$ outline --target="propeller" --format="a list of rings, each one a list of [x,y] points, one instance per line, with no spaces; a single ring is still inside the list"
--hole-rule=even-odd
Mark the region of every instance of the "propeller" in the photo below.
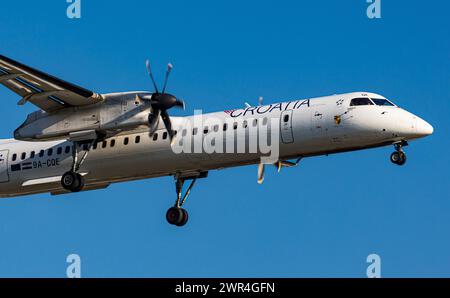
[[[168,63],[164,81],[163,88],[161,94],[159,91],[152,72],[149,60],[147,58],[146,63],[146,67],[154,88],[155,92],[151,95],[147,95],[139,96],[140,99],[150,101],[152,110],[148,117],[150,132],[150,136],[154,133],[158,126],[160,117],[163,121],[164,125],[168,132],[169,137],[172,142],[174,136],[174,132],[172,129],[172,125],[170,117],[167,111],[174,107],[185,109],[185,104],[183,100],[178,99],[173,95],[169,94],[165,92],[170,74],[173,67],[172,63]]]

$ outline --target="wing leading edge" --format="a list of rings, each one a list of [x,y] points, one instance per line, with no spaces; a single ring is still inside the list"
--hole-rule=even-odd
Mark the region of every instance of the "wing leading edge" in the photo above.
[[[79,106],[83,106],[97,103],[103,100],[102,96],[91,91],[83,88],[22,64],[7,57],[0,55],[0,83],[23,98],[17,103],[20,105],[30,102],[47,112],[53,112],[68,107]]]

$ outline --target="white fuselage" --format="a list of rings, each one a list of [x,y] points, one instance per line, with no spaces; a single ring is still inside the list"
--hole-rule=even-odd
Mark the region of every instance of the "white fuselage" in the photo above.
[[[251,126],[253,120],[262,121],[266,119],[279,121],[279,160],[341,152],[388,145],[425,136],[432,133],[432,127],[422,119],[396,106],[384,106],[372,105],[350,106],[350,101],[356,97],[382,97],[371,93],[351,93],[304,100],[296,100],[289,102],[208,114],[203,115],[203,119],[213,118],[238,123],[234,133],[234,141],[248,139],[252,130],[244,126]],[[259,163],[261,154],[257,153],[175,153],[168,138],[163,139],[164,131],[163,126],[158,127],[156,140],[149,134],[148,129],[144,126],[133,131],[119,134],[97,144],[96,149],[91,149],[79,171],[85,178],[85,190],[102,188],[116,182],[187,173],[203,172],[217,169]],[[65,193],[60,183],[61,175],[72,167],[72,154],[66,147],[71,148],[71,142],[65,140],[41,142],[28,142],[11,139],[0,141],[0,197],[8,197],[47,192],[55,194]],[[184,136],[180,136],[185,124],[192,117],[172,117],[173,126],[181,138],[192,138],[192,128]],[[203,135],[204,127],[199,127],[199,133]],[[208,133],[213,133],[213,129],[209,126]]]

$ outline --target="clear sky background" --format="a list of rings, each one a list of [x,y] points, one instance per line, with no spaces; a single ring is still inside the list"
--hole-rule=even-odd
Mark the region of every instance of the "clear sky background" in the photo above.
[[[170,61],[175,66],[168,90],[187,101],[187,111],[171,113],[185,116],[200,108],[207,112],[242,107],[245,101],[256,103],[258,96],[264,96],[266,103],[355,91],[370,91],[380,93],[431,123],[436,131],[432,136],[412,143],[407,147],[408,163],[403,167],[392,165],[389,160],[392,147],[305,159],[299,167],[284,170],[279,175],[274,168],[268,168],[263,186],[256,184],[257,167],[253,166],[216,171],[196,185],[186,206],[190,214],[189,224],[181,229],[166,224],[165,212],[175,199],[174,182],[171,177],[117,184],[105,190],[53,197],[47,194],[0,200],[0,277],[65,277],[67,255],[73,253],[81,255],[83,277],[365,277],[368,254],[378,253],[382,261],[382,277],[450,276],[449,110],[450,104],[450,5],[448,1],[382,1],[382,19],[372,21],[366,17],[366,0],[336,1],[105,1],[82,1],[82,18],[74,21],[66,17],[66,0],[53,1],[2,1],[0,8],[0,53],[97,92],[152,90],[143,62],[150,57],[157,79],[161,84],[166,63]],[[0,137],[10,138],[13,131],[35,107],[31,105],[17,106],[18,96],[1,86]]]

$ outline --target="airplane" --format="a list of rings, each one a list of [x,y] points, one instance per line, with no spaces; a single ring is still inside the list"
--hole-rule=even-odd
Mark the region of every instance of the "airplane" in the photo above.
[[[183,207],[197,179],[207,178],[209,171],[247,165],[257,165],[257,183],[263,183],[266,164],[274,164],[278,170],[296,166],[302,158],[394,145],[394,151],[389,158],[392,163],[400,166],[406,164],[406,155],[403,149],[412,140],[431,135],[434,128],[423,119],[401,108],[384,96],[369,92],[354,92],[313,98],[299,99],[265,105],[261,98],[256,106],[248,104],[244,107],[201,115],[203,120],[195,127],[196,115],[184,117],[170,117],[168,111],[173,108],[185,108],[185,102],[166,92],[167,82],[173,66],[169,62],[163,87],[159,92],[148,59],[146,67],[154,88],[154,92],[140,91],[99,94],[30,67],[4,56],[0,55],[0,83],[20,96],[19,105],[31,103],[40,109],[29,114],[24,122],[14,131],[14,138],[0,141],[0,197],[12,197],[43,193],[55,195],[106,188],[112,183],[173,175],[175,181],[176,197],[174,205],[167,210],[166,218],[169,223],[176,226],[184,226],[188,220],[188,213]],[[265,128],[274,137],[270,139],[277,151],[276,159],[262,159],[268,155],[260,150],[250,152],[246,146],[244,151],[220,152],[174,152],[174,144],[192,141],[191,148],[196,141],[202,143],[216,133],[222,132],[225,143],[231,142],[234,150],[238,141],[247,142]],[[220,124],[207,125],[209,119],[218,120]],[[182,192],[186,181],[190,181],[189,187]]]

